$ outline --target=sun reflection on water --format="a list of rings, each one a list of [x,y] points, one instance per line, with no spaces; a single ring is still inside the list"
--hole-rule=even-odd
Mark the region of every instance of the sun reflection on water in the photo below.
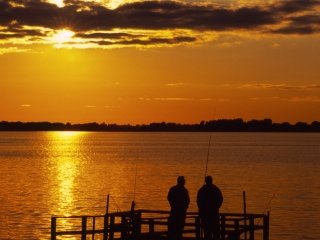
[[[50,148],[50,152],[52,161],[52,168],[53,172],[52,181],[56,183],[56,187],[52,193],[57,202],[58,206],[59,212],[65,214],[71,213],[74,208],[74,195],[76,191],[76,180],[79,175],[81,171],[81,142],[82,136],[86,133],[82,132],[63,131],[59,132],[52,132],[48,133],[51,144]]]

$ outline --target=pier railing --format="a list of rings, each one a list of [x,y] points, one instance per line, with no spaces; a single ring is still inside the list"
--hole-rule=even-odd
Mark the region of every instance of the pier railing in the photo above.
[[[162,240],[167,239],[167,234],[169,211],[149,210],[135,210],[133,211],[109,213],[105,215],[89,216],[51,216],[51,240],[67,239],[96,240]],[[265,240],[269,240],[269,214],[254,214],[220,213],[220,224],[221,240],[242,240],[240,239],[253,240],[258,239]],[[184,240],[199,240],[203,239],[203,235],[201,227],[200,219],[197,212],[188,212],[187,214],[183,237]]]

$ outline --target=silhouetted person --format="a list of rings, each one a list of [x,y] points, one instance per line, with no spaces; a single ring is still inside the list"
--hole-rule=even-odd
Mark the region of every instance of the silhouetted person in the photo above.
[[[202,226],[204,233],[204,240],[216,240],[220,239],[219,211],[223,201],[223,197],[221,192],[219,188],[213,184],[212,176],[205,176],[205,183],[199,190],[197,196],[197,203]]]
[[[174,186],[170,188],[167,198],[171,207],[170,215],[168,221],[168,240],[181,240],[182,238],[182,234],[184,227],[187,209],[189,205],[190,201],[188,190],[184,187],[185,183],[185,179],[182,175],[177,178],[177,185]]]

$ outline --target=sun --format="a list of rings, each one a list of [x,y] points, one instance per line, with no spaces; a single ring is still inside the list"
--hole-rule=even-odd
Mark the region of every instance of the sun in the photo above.
[[[71,41],[72,37],[76,34],[75,33],[69,30],[63,29],[58,31],[52,36],[52,40],[54,43],[61,44]]]
[[[55,4],[60,8],[64,7],[64,0],[51,0],[48,2]]]
[[[110,9],[115,9],[121,5],[127,3],[134,2],[134,0],[109,0],[108,2],[107,0],[106,6]]]

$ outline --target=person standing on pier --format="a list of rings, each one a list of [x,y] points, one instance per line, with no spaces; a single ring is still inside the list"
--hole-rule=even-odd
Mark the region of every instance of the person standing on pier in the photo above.
[[[185,223],[186,214],[190,201],[188,190],[185,187],[185,180],[184,176],[179,176],[177,179],[177,183],[175,186],[171,187],[168,193],[167,199],[171,207],[170,215],[168,221],[168,240],[180,240],[182,239],[182,235]]]
[[[204,240],[219,240],[220,238],[219,210],[222,204],[223,200],[223,196],[221,190],[217,186],[213,184],[213,180],[211,176],[205,176],[205,183],[199,190],[197,194],[197,203],[199,211],[199,215],[201,220],[201,224],[204,232]]]

